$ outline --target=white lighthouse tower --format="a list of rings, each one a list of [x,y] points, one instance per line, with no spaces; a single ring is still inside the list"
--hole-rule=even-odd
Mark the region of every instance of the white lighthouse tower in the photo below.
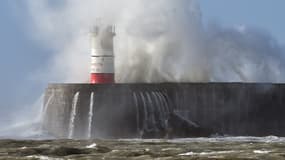
[[[90,79],[90,83],[93,84],[97,84],[114,83],[114,76],[115,78],[114,71],[114,45],[113,41],[115,34],[115,27],[111,25],[107,25],[107,26],[102,25],[100,26],[96,26],[92,29],[91,34],[91,64]]]

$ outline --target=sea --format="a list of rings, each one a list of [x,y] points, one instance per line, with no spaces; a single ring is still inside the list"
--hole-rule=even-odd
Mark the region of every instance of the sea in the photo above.
[[[273,136],[263,137],[234,137],[226,136],[222,137],[200,138],[172,139],[115,139],[111,140],[105,139],[80,140],[70,139],[57,139],[50,137],[44,139],[42,134],[35,137],[13,139],[3,137],[0,141],[0,160],[78,160],[150,160],[269,160],[273,159],[280,160],[285,159],[285,138]]]

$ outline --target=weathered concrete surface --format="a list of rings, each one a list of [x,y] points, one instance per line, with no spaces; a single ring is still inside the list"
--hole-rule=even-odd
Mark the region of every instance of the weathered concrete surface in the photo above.
[[[94,92],[94,106],[93,110],[91,138],[140,138],[185,137],[207,136],[214,133],[238,136],[266,136],[270,135],[285,136],[285,84],[265,84],[223,83],[171,83],[169,84],[125,84],[103,85],[75,84],[50,84],[46,90],[45,99],[46,111],[44,121],[44,127],[51,133],[60,138],[67,138],[70,133],[70,128],[71,112],[75,94],[79,93],[77,105],[76,114],[74,121],[74,132],[72,138],[88,138],[88,130],[91,93]]]

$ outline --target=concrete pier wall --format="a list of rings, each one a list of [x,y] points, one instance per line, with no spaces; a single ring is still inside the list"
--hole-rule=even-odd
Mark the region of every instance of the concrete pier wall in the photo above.
[[[50,84],[46,90],[45,97],[45,105],[44,128],[54,135],[60,138],[151,138],[176,137],[189,137],[206,136],[210,134],[217,134],[237,136],[266,136],[270,135],[285,136],[285,84],[265,84],[223,83],[171,83],[169,84],[125,84],[103,85],[75,84]],[[90,114],[90,107],[92,103],[93,107],[92,117]],[[92,92],[94,97],[91,98]],[[90,131],[90,123],[92,127]]]

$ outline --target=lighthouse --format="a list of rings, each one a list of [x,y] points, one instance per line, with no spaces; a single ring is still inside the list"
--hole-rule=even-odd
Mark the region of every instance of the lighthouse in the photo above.
[[[91,60],[90,79],[90,83],[93,84],[108,84],[113,83],[115,82],[114,75],[114,45],[113,41],[115,34],[115,27],[111,25],[105,25],[107,26],[101,25],[97,25],[92,29],[91,34]]]

